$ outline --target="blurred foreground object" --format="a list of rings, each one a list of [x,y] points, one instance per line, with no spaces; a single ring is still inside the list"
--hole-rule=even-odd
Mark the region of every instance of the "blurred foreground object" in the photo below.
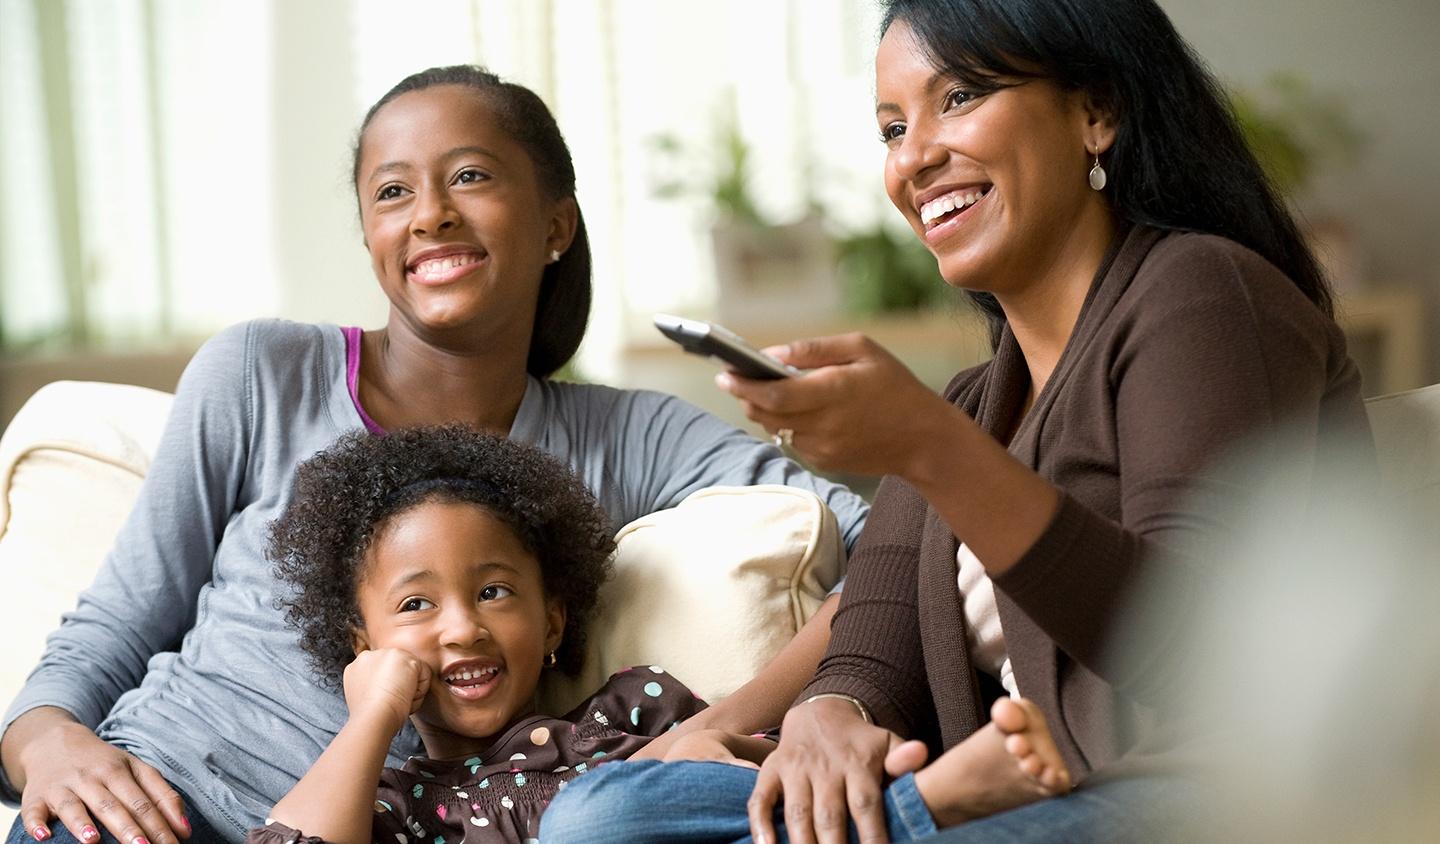
[[[1174,702],[1208,725],[1202,746],[1216,800],[1205,829],[1177,831],[1177,838],[1213,840],[1357,841],[1440,841],[1440,618],[1440,385],[1368,402],[1381,478],[1363,442],[1327,452],[1317,462],[1303,435],[1258,444],[1221,476],[1235,481],[1237,510],[1213,515],[1237,529],[1193,557],[1215,568],[1208,594],[1180,595],[1157,583],[1135,606],[1177,612],[1195,606],[1191,663],[1176,685]],[[1129,634],[1145,635],[1144,620]]]

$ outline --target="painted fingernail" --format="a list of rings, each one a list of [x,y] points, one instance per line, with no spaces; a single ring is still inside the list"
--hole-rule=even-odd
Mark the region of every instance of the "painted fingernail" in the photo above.
[[[91,825],[87,825],[81,828],[80,836],[82,840],[89,841],[96,839],[99,836],[97,830]]]
[[[192,827],[190,823],[186,817],[182,816],[180,820],[186,831],[189,832],[193,831]]]
[[[32,832],[32,837],[37,841],[43,841],[49,838],[51,834],[47,827],[43,825],[37,825]]]
[[[148,840],[142,836],[138,836],[132,840],[131,844],[149,844]]]

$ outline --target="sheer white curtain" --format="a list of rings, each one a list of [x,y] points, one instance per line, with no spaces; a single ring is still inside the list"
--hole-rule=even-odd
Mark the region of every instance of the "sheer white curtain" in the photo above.
[[[873,75],[870,67],[878,16],[869,0],[736,0],[726,3],[602,0],[583,2],[553,2],[551,40],[553,103],[576,157],[581,195],[596,254],[597,316],[582,363],[599,377],[614,377],[618,350],[633,337],[653,338],[650,315],[663,309],[702,314],[714,306],[716,284],[708,228],[714,217],[706,204],[658,198],[654,138],[670,135],[691,152],[680,165],[701,170],[714,166],[715,139],[729,113],[748,147],[753,170],[751,193],[763,212],[776,223],[797,218],[814,202],[841,223],[868,224],[881,209],[879,158],[884,155],[873,120]]]
[[[266,212],[272,203],[269,193],[268,8],[265,4],[191,3],[178,0],[109,0],[105,3],[52,0],[0,0],[0,94],[0,159],[9,187],[0,198],[0,320],[9,344],[126,341],[209,327],[274,309],[273,252]]]
[[[4,173],[8,188],[0,192],[0,337],[12,344],[24,344],[66,329],[66,289],[58,240],[53,231],[58,214],[54,193],[50,188],[52,167],[41,80],[42,55],[39,39],[32,36],[38,26],[33,5],[15,0],[0,0],[0,172]]]
[[[871,116],[875,13],[869,0],[738,0],[728,3],[586,0],[323,0],[240,3],[217,0],[0,0],[0,158],[9,186],[0,196],[0,322],[9,343],[70,332],[78,339],[123,340],[172,333],[204,334],[255,314],[376,325],[385,313],[360,240],[349,173],[350,146],[364,109],[404,75],[431,65],[476,61],[534,89],[553,107],[573,151],[595,258],[596,304],[581,364],[587,375],[610,377],[624,343],[649,329],[649,313],[667,308],[703,312],[715,298],[706,205],[657,198],[653,138],[672,135],[694,151],[698,169],[726,111],[752,151],[755,201],[775,220],[797,217],[813,202],[835,219],[865,222],[879,212],[879,146]]]

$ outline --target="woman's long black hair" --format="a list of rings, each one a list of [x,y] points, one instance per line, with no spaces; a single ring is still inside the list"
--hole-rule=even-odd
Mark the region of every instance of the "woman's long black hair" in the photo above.
[[[1083,90],[1113,115],[1117,129],[1115,143],[1101,158],[1110,178],[1105,192],[1120,219],[1167,229],[1200,232],[1224,236],[1258,253],[1284,272],[1323,313],[1334,316],[1331,289],[1290,213],[1245,142],[1225,92],[1153,0],[885,0],[882,32],[898,21],[907,25],[937,68],[979,91],[995,90],[1009,79],[1044,78],[1070,90]],[[992,338],[998,339],[1005,317],[993,295],[970,294],[991,321]]]

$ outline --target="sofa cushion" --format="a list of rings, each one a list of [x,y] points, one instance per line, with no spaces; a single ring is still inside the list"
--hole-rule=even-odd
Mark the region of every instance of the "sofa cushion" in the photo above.
[[[839,577],[845,556],[835,517],[815,494],[782,485],[747,487],[716,487],[695,492],[675,508],[651,514],[627,525],[618,534],[614,577],[602,588],[601,605],[589,638],[586,663],[578,678],[549,675],[542,690],[542,704],[553,711],[565,711],[591,693],[611,673],[634,664],[662,665],[708,702],[723,698],[755,674],[813,615]]]

